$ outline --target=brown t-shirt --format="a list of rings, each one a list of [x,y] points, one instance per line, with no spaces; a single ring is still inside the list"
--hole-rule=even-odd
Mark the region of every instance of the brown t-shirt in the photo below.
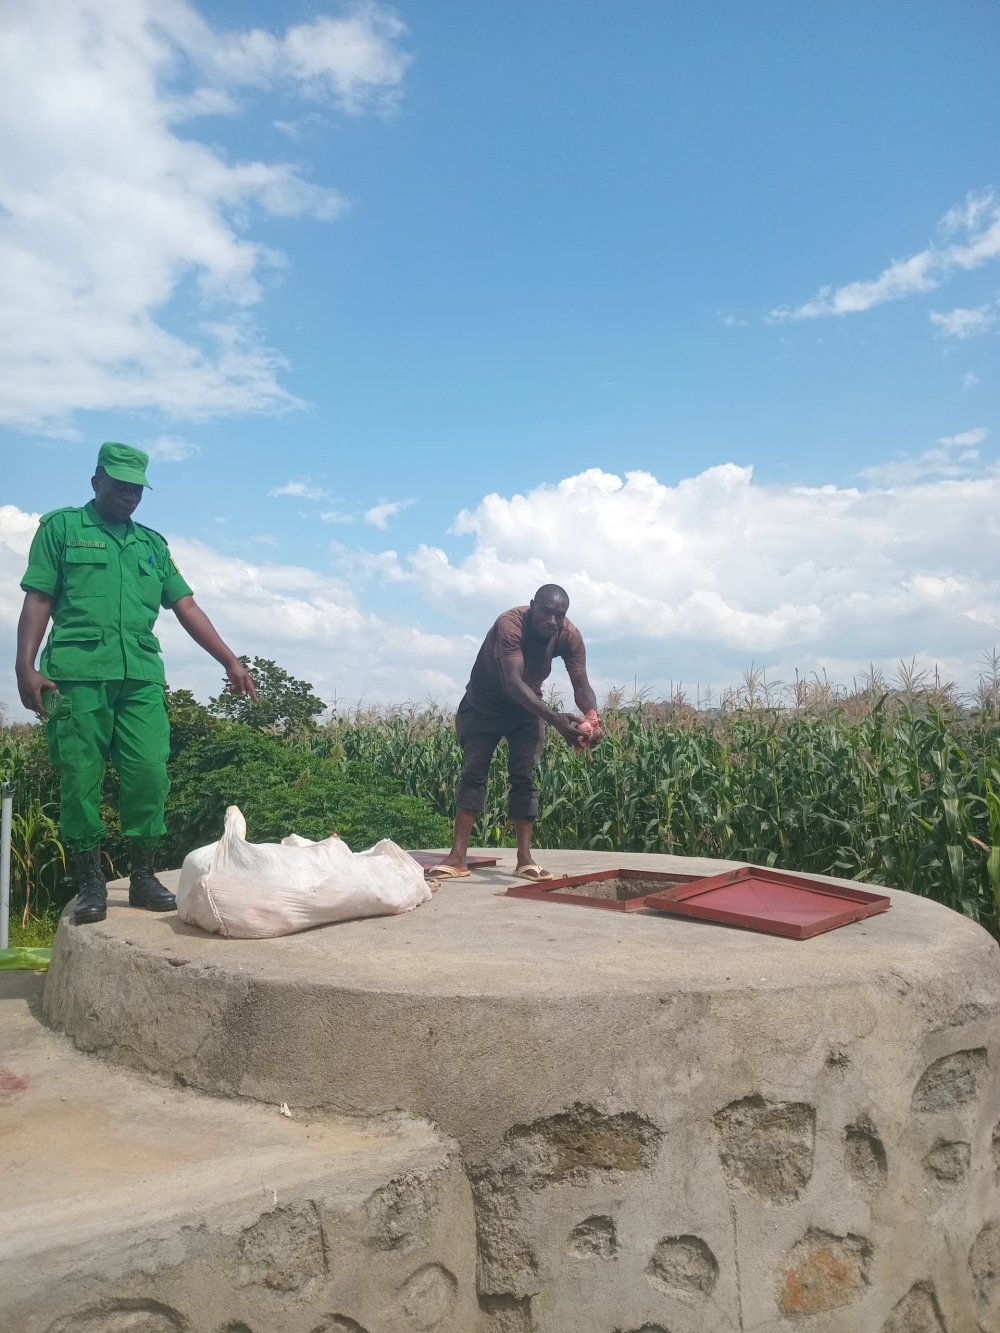
[[[540,640],[533,635],[525,633],[525,619],[530,607],[522,606],[507,611],[498,618],[485,638],[471,673],[466,696],[468,703],[480,712],[506,711],[518,706],[506,691],[500,658],[512,652],[521,652],[524,661],[523,680],[541,698],[543,682],[550,676],[553,657],[561,657],[569,671],[575,668],[586,669],[585,648],[581,634],[569,620],[565,620],[561,631],[547,641]]]

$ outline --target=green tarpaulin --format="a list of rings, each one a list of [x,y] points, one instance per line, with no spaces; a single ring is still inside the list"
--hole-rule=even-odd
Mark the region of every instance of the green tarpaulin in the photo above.
[[[51,956],[51,948],[13,947],[0,951],[0,970],[26,970],[43,971],[48,969]]]

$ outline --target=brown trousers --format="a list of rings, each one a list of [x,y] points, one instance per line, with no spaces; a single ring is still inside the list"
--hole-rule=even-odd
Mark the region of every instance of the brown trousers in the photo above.
[[[539,811],[535,773],[545,741],[545,724],[521,707],[512,704],[509,709],[489,713],[479,712],[464,697],[456,715],[456,731],[463,754],[463,768],[456,803],[458,808],[481,814],[485,806],[488,777],[493,755],[502,738],[508,741],[508,779],[509,783],[508,814],[511,819],[535,820]]]

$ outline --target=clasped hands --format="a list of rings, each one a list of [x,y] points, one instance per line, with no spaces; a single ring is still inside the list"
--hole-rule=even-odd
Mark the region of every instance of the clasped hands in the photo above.
[[[577,715],[566,713],[558,715],[562,724],[558,729],[569,746],[580,753],[593,750],[603,738],[603,730],[599,714],[596,709],[590,709],[581,720]]]

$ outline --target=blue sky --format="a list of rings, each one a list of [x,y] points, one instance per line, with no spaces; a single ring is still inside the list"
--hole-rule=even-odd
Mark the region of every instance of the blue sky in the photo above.
[[[238,650],[271,655],[339,697],[456,699],[488,623],[549,575],[566,582],[600,682],[726,682],[751,661],[848,678],[866,665],[913,657],[967,680],[1000,625],[994,534],[1000,309],[1000,82],[996,78],[1000,9],[984,2],[795,5],[544,3],[330,6],[42,0],[7,7],[5,120],[0,259],[12,297],[0,318],[5,580],[16,583],[31,515],[86,498],[93,454],[104,437],[155,446],[154,487],[138,517],[169,535],[196,592]],[[207,692],[218,672],[167,632],[170,679]],[[18,594],[7,586],[0,625],[8,643]]]

